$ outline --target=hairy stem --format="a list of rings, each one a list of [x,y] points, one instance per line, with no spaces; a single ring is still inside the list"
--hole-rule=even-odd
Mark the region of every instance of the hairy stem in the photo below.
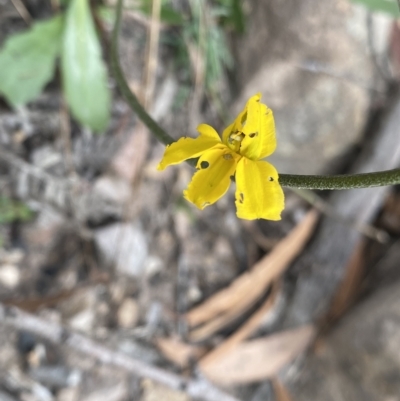
[[[280,184],[284,187],[303,189],[326,190],[336,190],[384,186],[400,184],[400,169],[361,174],[351,175],[321,176],[323,175],[302,175],[280,174],[279,177]],[[116,11],[116,17],[113,30],[111,50],[111,64],[114,76],[119,89],[132,110],[136,113],[139,118],[159,141],[166,145],[170,144],[175,141],[145,110],[129,87],[122,70],[119,62],[118,49],[118,38],[121,22],[123,0],[118,0]],[[195,165],[195,160],[188,160],[189,164]]]
[[[326,190],[339,190],[357,188],[365,188],[400,184],[400,168],[391,170],[369,173],[350,175],[335,175],[331,176],[315,175],[301,175],[279,174],[279,182],[284,187],[303,189]]]

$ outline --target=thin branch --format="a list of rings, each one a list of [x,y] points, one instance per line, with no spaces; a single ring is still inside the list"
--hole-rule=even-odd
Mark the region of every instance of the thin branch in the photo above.
[[[32,23],[32,18],[30,14],[25,6],[21,0],[11,0],[15,8],[20,15],[23,20],[29,25]]]
[[[317,176],[281,174],[279,176],[280,184],[284,187],[303,189],[328,190],[332,190],[386,186],[400,184],[400,169],[384,171],[379,172],[351,175],[327,176]],[[111,61],[112,67],[116,81],[121,92],[131,108],[154,135],[165,145],[169,145],[174,142],[173,138],[159,126],[157,122],[148,114],[139,102],[137,98],[131,91],[127,83],[119,63],[118,52],[118,38],[121,22],[122,6],[123,0],[118,0],[117,6],[115,23],[113,31],[111,57]],[[187,160],[192,165],[194,166],[195,160]]]
[[[69,330],[53,322],[47,321],[32,314],[27,313],[15,307],[8,307],[0,303],[0,325],[5,324],[19,330],[26,330],[58,345],[62,345],[70,349],[87,355],[94,358],[103,363],[115,366],[143,378],[147,378],[173,389],[186,392],[190,397],[207,401],[239,401],[238,399],[222,391],[215,387],[210,383],[202,379],[188,379],[184,377],[145,363],[139,360],[133,358],[121,352],[111,350],[105,346],[97,343],[89,338]]]
[[[144,92],[142,97],[144,105],[145,110],[148,110],[150,105],[153,100],[158,62],[158,52],[159,44],[160,24],[161,0],[152,0],[152,11],[151,22],[149,27],[147,53],[147,61],[145,77]]]

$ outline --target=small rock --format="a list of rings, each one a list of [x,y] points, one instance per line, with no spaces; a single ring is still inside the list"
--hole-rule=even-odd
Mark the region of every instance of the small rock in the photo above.
[[[5,264],[0,267],[0,284],[9,289],[13,289],[17,287],[19,285],[20,281],[20,272],[17,266],[16,266],[12,264]]]
[[[97,180],[94,185],[93,190],[105,199],[114,202],[118,204],[122,204],[129,201],[132,195],[131,187],[128,181],[123,179],[119,177],[107,176],[103,176]]]
[[[145,266],[145,268],[146,276],[150,278],[155,276],[163,270],[164,264],[162,260],[159,257],[155,256],[149,256],[146,261]]]
[[[203,294],[199,287],[194,285],[192,286],[190,286],[187,292],[188,301],[191,303],[195,303],[199,301],[202,298]]]
[[[88,333],[92,331],[95,321],[95,314],[94,310],[90,308],[91,309],[86,309],[73,316],[73,317],[69,322],[70,325],[73,329]]]
[[[137,301],[131,298],[126,298],[119,307],[117,315],[118,321],[119,326],[125,328],[131,328],[136,326],[139,318],[139,309]]]
[[[140,276],[145,267],[145,262],[148,252],[148,247],[146,238],[139,224],[117,223],[104,228],[98,229],[95,234],[95,241],[105,259],[109,262],[115,263],[117,271],[135,277]]]

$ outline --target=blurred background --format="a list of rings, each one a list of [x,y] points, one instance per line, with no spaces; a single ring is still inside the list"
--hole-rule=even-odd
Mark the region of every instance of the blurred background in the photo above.
[[[181,196],[195,169],[184,163],[159,172],[155,169],[165,149],[140,121],[122,97],[111,69],[112,30],[116,19],[116,0],[0,0],[0,401],[148,401],[152,400],[259,401],[400,401],[400,190],[394,187],[329,192],[285,191],[286,207],[280,222],[239,220],[235,215],[234,184],[220,201],[200,212]],[[248,98],[258,92],[275,114],[278,149],[269,159],[282,174],[336,174],[369,172],[397,168],[400,164],[400,14],[397,0],[243,0],[124,0],[118,44],[120,62],[128,84],[149,113],[172,137],[195,136],[197,124],[208,123],[221,132],[243,107]]]

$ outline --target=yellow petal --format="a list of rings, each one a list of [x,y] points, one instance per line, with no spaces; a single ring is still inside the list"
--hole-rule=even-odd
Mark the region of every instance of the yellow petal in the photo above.
[[[196,172],[186,191],[184,191],[184,197],[189,201],[195,204],[198,208],[203,209],[207,206],[214,203],[226,193],[230,184],[230,178],[234,173],[238,161],[241,157],[224,146],[223,144],[205,152],[199,160],[197,166],[200,170]]]
[[[257,94],[249,99],[246,106],[247,108],[247,113],[246,120],[242,129],[244,137],[241,143],[240,152],[243,156],[253,160],[259,160],[271,154],[275,151],[276,146],[275,125],[272,110],[260,102],[261,94]]]
[[[236,183],[237,187],[235,195],[236,199],[237,217],[250,220],[256,219],[281,220],[281,213],[284,208],[284,196],[283,191],[278,181],[278,174],[274,166],[264,161],[253,161],[243,157],[238,163],[236,171]]]
[[[221,141],[219,135],[211,126],[204,124],[200,124],[197,129],[200,133],[199,138],[182,138],[166,147],[164,155],[157,168],[159,170],[164,170],[167,166],[180,163],[185,160],[198,157],[207,150],[222,142]]]

